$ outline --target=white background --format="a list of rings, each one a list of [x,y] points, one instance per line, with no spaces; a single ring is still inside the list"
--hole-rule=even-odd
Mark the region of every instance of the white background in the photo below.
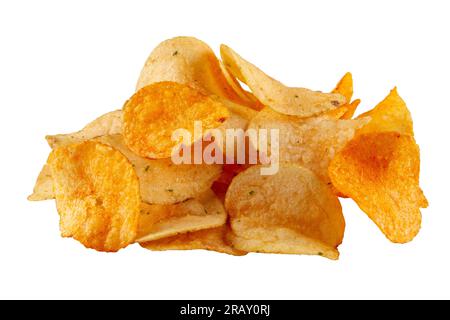
[[[443,1],[270,1],[0,1],[0,94],[2,150],[0,160],[0,298],[236,298],[450,298],[450,245],[449,166],[450,92],[449,1]],[[396,84],[413,115],[416,135],[422,154],[421,182],[431,206],[423,212],[423,229],[414,241],[406,245],[391,244],[365,215],[349,200],[343,200],[347,229],[339,261],[335,262],[318,257],[249,254],[245,257],[234,257],[207,252],[150,252],[134,245],[116,254],[105,254],[86,249],[74,240],[59,238],[57,209],[52,201],[35,203],[27,202],[26,197],[31,191],[37,175],[49,152],[44,135],[76,130],[100,114],[120,107],[133,92],[140,69],[151,50],[161,41],[177,35],[192,35],[204,40],[217,51],[220,43],[225,43],[270,74],[288,84],[330,91],[346,70],[354,73],[355,95],[363,100],[361,110],[367,110],[385,97]]]

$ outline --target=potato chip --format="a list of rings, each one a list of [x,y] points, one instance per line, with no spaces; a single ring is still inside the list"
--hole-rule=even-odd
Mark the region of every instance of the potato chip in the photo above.
[[[186,85],[170,82],[162,82],[152,84],[141,89],[128,100],[124,107],[124,136],[127,146],[134,152],[144,157],[153,158],[169,158],[179,142],[171,140],[173,132],[178,129],[186,129],[194,138],[194,122],[200,120],[205,134],[211,129],[221,126],[230,116],[228,109],[220,102]]]
[[[133,153],[125,144],[121,135],[110,135],[97,138],[100,142],[111,146],[125,155],[133,165],[139,179],[141,196],[143,201],[154,204],[172,204],[183,201],[190,198],[196,197],[210,189],[214,181],[220,176],[222,169],[222,165],[213,164],[209,165],[203,164],[182,164],[176,165],[170,159],[149,159],[141,157]]]
[[[335,155],[340,150],[354,137],[355,131],[368,122],[368,119],[364,118],[356,120],[344,120],[336,119],[326,116],[315,117],[304,119],[295,116],[291,116],[280,114],[266,107],[251,121],[248,128],[257,130],[262,129],[279,129],[279,161],[283,163],[296,163],[311,170],[321,179],[325,182],[329,183],[328,172],[328,166],[330,161]],[[268,150],[271,150],[271,140],[269,135],[268,142]]]
[[[153,205],[142,203],[138,229],[137,242],[145,242],[173,236],[183,233],[190,232],[222,226],[226,223],[227,215],[222,204],[211,190],[202,195],[197,199],[192,199],[179,203],[171,205]]]
[[[226,239],[227,234],[229,231],[226,225],[220,227],[202,230],[194,232],[190,232],[149,242],[141,243],[141,246],[147,249],[155,251],[176,250],[208,250],[237,256],[241,256],[247,254],[244,251],[238,250],[227,244]]]
[[[302,88],[293,88],[287,87],[280,82],[270,77],[255,66],[242,58],[228,46],[221,45],[221,56],[226,66],[231,70],[232,74],[247,85],[259,101],[264,105],[268,106],[274,110],[283,114],[294,115],[302,117],[307,117],[319,114],[339,107],[347,102],[343,95],[336,93],[324,93]]]
[[[88,141],[57,148],[51,152],[48,161],[53,179],[57,209],[60,216],[60,229],[63,237],[72,237],[87,247],[100,251],[114,252],[134,242],[137,230],[140,205],[139,184],[138,179],[130,162],[119,152],[110,147],[98,142]]]
[[[231,75],[225,75],[219,61],[210,47],[205,43],[193,37],[175,37],[159,44],[152,52],[148,58],[141,72],[136,89],[137,91],[148,85],[158,82],[170,81],[188,85],[207,94],[213,94],[243,105],[250,106],[255,106],[258,102],[248,94],[242,94],[243,89],[236,82],[232,87],[229,83],[233,81]]]
[[[374,108],[367,112],[360,115],[359,117],[363,117],[370,116],[371,121],[357,132],[360,134],[374,132],[393,131],[414,136],[412,117],[403,99],[399,95],[396,88],[394,88],[387,97]]]
[[[49,165],[45,164],[38,177],[34,187],[33,192],[27,199],[30,201],[40,201],[54,199],[53,184],[53,180],[51,175],[51,171]]]
[[[51,148],[55,148],[57,146],[62,146],[84,141],[103,135],[121,133],[122,131],[122,111],[120,110],[107,113],[99,117],[87,125],[81,130],[75,133],[52,135],[46,136],[46,139]],[[53,186],[53,182],[50,170],[48,166],[44,165],[39,175],[34,188],[33,194],[28,197],[28,200],[33,201],[38,201],[54,199]]]
[[[338,199],[331,191],[326,184],[322,182],[309,170],[293,164],[281,164],[278,172],[270,176],[262,176],[260,172],[261,166],[253,166],[236,176],[232,182],[226,194],[225,207],[230,217],[231,226],[235,235],[239,237],[239,241],[233,241],[233,245],[238,249],[245,251],[303,254],[319,254],[334,259],[338,256],[337,247],[342,241],[345,227],[345,223],[340,204]]]
[[[339,259],[339,251],[336,249],[320,241],[306,237],[298,233],[285,228],[267,227],[261,228],[259,227],[252,229],[251,237],[239,236],[232,232],[228,234],[228,242],[234,247],[246,252],[270,253],[289,254],[318,255],[334,260]]]
[[[105,135],[118,134],[122,134],[122,110],[117,110],[105,114],[99,117],[87,125],[81,130],[77,132],[66,134],[50,135],[45,138],[52,149],[53,148],[58,145],[59,146],[68,145],[74,143],[88,140],[97,137]]]
[[[231,73],[229,69],[225,65],[221,60],[220,62],[220,66],[225,77],[228,83],[233,89],[239,97],[243,100],[249,102],[240,103],[240,105],[249,107],[253,109],[258,111],[264,108],[264,105],[250,92],[243,89],[239,82]]]
[[[360,135],[348,143],[344,149],[335,156],[330,165],[329,172],[333,184],[338,190],[352,198],[358,205],[377,225],[387,238],[396,243],[405,243],[411,241],[419,231],[421,224],[421,218],[420,207],[424,205],[424,195],[419,186],[419,180],[420,162],[419,149],[414,140],[411,136],[395,132],[376,132]]]
[[[353,94],[353,80],[351,72],[347,72],[338,83],[332,93],[338,93],[344,96],[345,97],[347,102],[350,102],[352,98]]]

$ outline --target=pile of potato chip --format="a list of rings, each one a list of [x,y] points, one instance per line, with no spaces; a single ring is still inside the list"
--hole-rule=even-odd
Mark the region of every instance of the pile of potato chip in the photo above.
[[[178,37],[163,42],[151,53],[139,77],[136,91],[120,110],[113,111],[99,117],[78,132],[46,136],[52,150],[38,178],[33,193],[28,199],[34,201],[55,199],[60,219],[60,229],[63,237],[72,237],[87,247],[100,251],[115,252],[135,242],[150,250],[180,250],[203,249],[237,255],[253,252],[318,255],[333,259],[339,258],[338,247],[343,241],[345,223],[339,197],[352,198],[392,243],[407,243],[416,236],[421,226],[421,209],[429,205],[419,185],[420,155],[414,136],[410,112],[395,88],[372,110],[355,117],[360,100],[353,100],[353,82],[351,73],[347,73],[330,93],[300,88],[288,87],[269,76],[225,45],[221,45],[221,61],[208,45],[192,37]],[[174,130],[183,127],[194,134],[194,121],[202,121],[205,130],[234,128],[279,129],[279,171],[273,175],[260,175],[261,164],[174,164],[170,158],[175,142],[171,138]],[[194,141],[208,147],[203,136]],[[240,83],[246,84],[250,91],[243,88]]]

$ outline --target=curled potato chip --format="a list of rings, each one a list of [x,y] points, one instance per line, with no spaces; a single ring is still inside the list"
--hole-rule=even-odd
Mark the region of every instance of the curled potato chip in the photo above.
[[[267,227],[259,228],[252,228],[252,232],[245,236],[237,235],[233,232],[228,233],[227,241],[234,247],[246,252],[270,253],[291,254],[316,255],[325,257],[336,261],[339,257],[339,253],[338,250],[323,243],[323,242],[303,236],[295,232],[285,228]],[[239,228],[243,229],[245,225],[245,220],[239,222]]]
[[[229,233],[228,227],[225,225],[220,227],[202,230],[194,232],[190,232],[162,239],[141,243],[141,246],[147,249],[155,251],[174,250],[208,250],[238,256],[246,255],[246,252],[235,249],[226,242],[228,231]]]
[[[160,82],[146,86],[134,94],[127,102],[124,107],[124,133],[125,142],[132,151],[144,157],[153,158],[169,158],[179,142],[171,140],[173,132],[178,129],[186,129],[194,138],[194,121],[201,121],[205,135],[210,129],[218,128],[229,118],[230,114],[227,108],[220,102],[186,85],[173,82]]]
[[[27,199],[30,201],[40,201],[54,199],[53,184],[53,180],[51,175],[51,171],[49,165],[45,164],[42,169],[38,177],[34,187],[33,192]]]
[[[190,198],[196,197],[210,189],[211,185],[220,175],[222,170],[221,165],[213,164],[209,165],[203,164],[183,164],[175,165],[170,159],[149,159],[141,157],[133,153],[125,144],[122,135],[110,135],[97,138],[98,141],[111,146],[125,155],[133,165],[139,179],[141,196],[144,202],[155,204],[172,204],[183,201]]]
[[[360,134],[374,132],[393,131],[414,136],[413,128],[413,124],[410,112],[407,107],[403,99],[399,95],[396,88],[394,88],[385,99],[376,106],[376,107],[369,111],[360,115],[359,117],[364,117],[369,116],[372,120],[357,132]]]
[[[97,137],[105,135],[120,134],[122,133],[122,110],[117,110],[105,114],[99,117],[87,125],[81,130],[77,132],[66,134],[50,135],[45,138],[52,149],[56,146],[61,146],[88,140]]]
[[[241,173],[234,178],[227,192],[225,200],[225,207],[230,217],[230,221],[233,232],[239,239],[232,242],[236,248],[245,251],[303,254],[319,254],[335,260],[338,256],[337,246],[342,242],[345,227],[345,223],[340,204],[338,199],[325,184],[318,179],[310,170],[291,164],[281,164],[278,172],[270,176],[262,176],[260,172],[261,166],[254,166]]]
[[[97,142],[88,141],[56,148],[51,152],[48,161],[53,179],[57,209],[60,216],[60,229],[63,237],[72,237],[87,247],[100,251],[114,252],[134,242],[137,230],[140,205],[139,184],[138,179],[131,164],[122,154],[111,147]]]
[[[303,88],[293,88],[287,87],[280,82],[270,77],[255,66],[242,58],[228,46],[221,45],[221,55],[225,64],[231,71],[234,76],[246,84],[259,101],[264,105],[268,106],[274,110],[283,114],[294,115],[302,117],[308,117],[322,113],[339,107],[347,102],[344,96],[338,93],[322,93]]]
[[[193,37],[175,37],[159,44],[152,52],[148,58],[141,72],[136,89],[137,91],[148,85],[158,82],[169,81],[188,85],[207,94],[213,94],[232,101],[236,103],[252,107],[257,105],[257,101],[251,95],[244,93],[243,95],[243,90],[232,76],[224,73],[219,61],[210,47],[205,43]]]
[[[220,66],[225,77],[229,85],[233,88],[236,93],[245,103],[240,102],[240,105],[246,106],[258,111],[264,107],[254,95],[250,92],[243,89],[239,82],[231,73],[229,69],[225,65],[221,60],[220,62]]]
[[[340,151],[330,163],[329,173],[334,186],[340,191],[353,199],[358,205],[376,224],[391,242],[404,243],[411,241],[419,231],[421,224],[421,218],[420,207],[425,205],[423,193],[419,186],[419,180],[420,162],[419,149],[414,140],[411,136],[395,132],[376,132],[360,135],[348,143],[344,149]]]
[[[257,130],[264,129],[279,129],[279,161],[282,163],[296,163],[311,170],[321,179],[325,182],[329,183],[328,170],[328,166],[330,161],[335,155],[340,150],[353,138],[356,130],[366,124],[369,120],[365,118],[354,120],[341,120],[326,116],[315,117],[303,119],[297,117],[280,114],[266,107],[255,116],[249,124],[248,128]],[[267,150],[270,151],[272,142],[269,134],[268,141],[268,146]]]
[[[173,236],[183,233],[190,232],[217,227],[224,225],[226,222],[227,216],[222,204],[212,191],[210,190],[198,198],[171,205],[153,205],[142,203],[138,229],[137,242],[145,242]]]

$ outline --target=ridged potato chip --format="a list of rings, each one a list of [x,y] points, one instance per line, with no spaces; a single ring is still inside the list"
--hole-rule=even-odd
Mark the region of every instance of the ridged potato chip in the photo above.
[[[343,95],[336,93],[324,93],[302,88],[294,88],[288,87],[267,75],[255,66],[244,59],[230,48],[222,44],[221,49],[222,59],[233,75],[247,85],[258,100],[264,105],[268,106],[278,112],[289,115],[294,115],[302,117],[308,117],[322,113],[336,108],[343,105],[347,102]]]
[[[376,106],[376,107],[369,111],[360,115],[359,117],[364,117],[369,116],[372,120],[357,132],[360,134],[374,132],[380,132],[393,131],[414,136],[412,117],[403,99],[399,95],[396,88],[394,88],[385,99]]]
[[[134,152],[141,156],[151,158],[170,158],[178,142],[172,140],[172,133],[178,129],[187,129],[194,138],[194,121],[201,121],[205,136],[210,129],[219,128],[230,116],[228,109],[220,102],[212,97],[205,95],[189,86],[173,82],[160,82],[146,86],[134,94],[127,102],[124,107],[124,124],[123,133],[127,146]]]
[[[105,114],[99,117],[87,125],[81,130],[77,132],[66,134],[50,135],[46,136],[46,140],[52,149],[56,146],[61,146],[88,140],[97,137],[105,135],[120,134],[122,133],[122,110],[117,110]]]
[[[225,200],[225,207],[229,215],[232,231],[240,239],[231,243],[238,249],[245,251],[303,254],[319,254],[335,260],[338,256],[337,246],[342,242],[345,227],[345,223],[340,203],[338,199],[331,191],[326,184],[322,182],[309,170],[296,165],[288,164],[281,164],[278,172],[270,176],[262,176],[260,172],[261,166],[254,166],[241,173],[234,178],[227,192]]]
[[[222,166],[217,164],[205,165],[207,164],[182,164],[176,165],[169,159],[149,159],[141,157],[133,153],[125,144],[122,135],[110,135],[97,138],[98,141],[111,146],[125,155],[133,165],[139,179],[141,196],[143,201],[152,204],[172,204],[183,201],[190,198],[196,197],[209,190],[214,181],[220,176],[222,170]]]
[[[321,179],[325,182],[329,183],[328,170],[329,163],[336,153],[345,146],[345,144],[353,138],[356,130],[360,128],[370,120],[363,118],[356,120],[341,120],[326,116],[315,117],[304,119],[294,116],[290,116],[277,113],[269,108],[265,108],[254,117],[250,123],[248,128],[257,130],[262,129],[279,129],[279,161],[282,163],[296,163],[311,170]],[[269,135],[267,150],[270,150],[272,142]]]
[[[139,184],[138,179],[131,164],[122,154],[111,147],[97,142],[88,141],[56,148],[51,152],[48,161],[53,179],[57,209],[60,216],[60,229],[63,237],[71,237],[77,240],[87,247],[100,251],[114,252],[134,242],[136,235],[141,201],[139,191]]]
[[[30,201],[40,201],[54,199],[53,185],[53,181],[49,165],[45,164],[42,169],[38,177],[34,187],[33,192],[27,199]]]
[[[196,199],[191,199],[177,204],[169,205],[153,205],[142,203],[138,229],[137,242],[144,242],[151,241],[173,236],[184,233],[202,230],[221,226],[226,223],[227,215],[222,204],[212,191],[208,191]]]
[[[340,191],[353,199],[358,205],[376,224],[389,240],[398,243],[405,243],[411,241],[419,231],[421,224],[421,218],[420,207],[426,206],[426,200],[419,186],[420,158],[419,149],[415,142],[413,137],[396,132],[375,132],[366,134],[361,134],[347,144],[345,148],[337,154],[330,164],[329,172],[333,185]]]
[[[158,82],[169,81],[188,85],[207,94],[213,94],[232,101],[236,103],[252,107],[257,105],[257,101],[248,94],[242,94],[243,90],[238,83],[233,80],[231,75],[226,75],[212,49],[205,43],[193,37],[175,37],[159,44],[152,52],[148,58],[141,72],[136,89],[137,91],[148,85]],[[229,84],[234,82],[234,86]]]
[[[154,251],[177,250],[205,250],[214,251],[231,255],[240,256],[245,255],[246,252],[236,249],[229,245],[226,241],[229,230],[227,226],[223,226],[215,228],[202,230],[194,232],[190,232],[149,242],[141,243],[141,246],[147,249]]]

